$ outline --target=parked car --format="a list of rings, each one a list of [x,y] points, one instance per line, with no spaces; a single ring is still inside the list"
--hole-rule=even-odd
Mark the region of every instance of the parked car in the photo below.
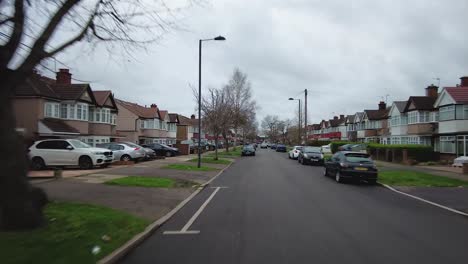
[[[337,182],[341,183],[348,179],[357,180],[366,180],[370,184],[376,184],[378,176],[378,171],[376,166],[374,162],[368,154],[359,152],[340,151],[333,155],[331,159],[325,162],[324,171],[324,176],[330,176],[334,177]]]
[[[353,145],[352,145],[350,150],[353,151],[358,152],[367,153],[367,144],[355,144]]]
[[[48,140],[43,140],[35,142],[29,149],[29,155],[31,159],[31,164],[33,169],[39,170],[49,166],[78,166],[82,169],[90,169],[96,166],[107,167],[113,160],[113,151],[103,148],[95,148],[77,139],[50,139]]]
[[[264,143],[263,142],[260,146],[261,149],[265,149],[268,148],[268,144]]]
[[[328,145],[321,146],[321,152],[325,154],[331,153],[331,147],[330,145],[332,144],[328,144]]]
[[[164,144],[156,143],[149,143],[151,144],[147,144],[143,145],[143,146],[151,149],[155,151],[157,156],[163,156],[170,157],[175,156],[180,154],[179,150],[176,148],[170,147]]]
[[[271,144],[270,147],[272,149],[276,149],[277,145],[275,144]]]
[[[287,150],[286,146],[282,144],[278,144],[276,147],[276,152],[287,152]]]
[[[324,156],[322,152],[320,147],[316,147],[306,146],[299,152],[298,158],[298,162],[302,164],[302,165],[313,164],[320,164],[320,165],[324,163]]]
[[[112,143],[108,143],[98,144],[99,147],[106,148],[112,150],[114,154],[114,160],[127,161],[139,161],[144,159],[146,155],[146,153],[143,147],[138,145],[131,142],[110,142]]]
[[[454,159],[452,166],[455,167],[463,167],[464,162],[465,163],[468,163],[468,157],[466,156],[461,156]]]
[[[350,151],[352,150],[352,146],[356,145],[354,144],[346,144],[341,146],[340,147],[339,145],[338,150],[343,151]]]
[[[301,150],[303,149],[303,146],[294,146],[292,150],[289,153],[289,158],[292,159],[297,159]]]
[[[244,145],[242,149],[241,156],[255,156],[255,152],[256,152],[253,146],[251,145]]]
[[[145,155],[144,160],[152,160],[156,158],[156,156],[157,156],[155,151],[149,148],[144,147]]]

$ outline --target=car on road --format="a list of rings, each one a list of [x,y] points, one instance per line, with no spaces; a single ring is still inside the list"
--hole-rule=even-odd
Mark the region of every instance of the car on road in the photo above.
[[[287,152],[287,150],[286,146],[282,144],[278,144],[276,147],[276,152]]]
[[[105,148],[113,151],[114,155],[114,160],[127,161],[139,161],[144,159],[146,155],[146,152],[143,147],[138,145],[131,142],[110,142],[112,143],[108,143],[98,144],[99,147]]]
[[[324,162],[324,156],[322,152],[320,147],[305,146],[300,152],[298,156],[298,162],[302,164],[303,165],[313,164],[317,164],[322,165]]]
[[[156,143],[151,143],[149,144],[144,144],[143,147],[149,148],[155,151],[157,156],[163,156],[170,157],[175,156],[180,154],[179,150],[176,148],[170,147],[164,144]]]
[[[331,151],[331,144],[329,144],[327,145],[321,146],[321,152],[325,154],[333,153]]]
[[[270,149],[276,149],[277,144],[276,146],[276,144],[271,144],[270,147]]]
[[[255,148],[251,145],[244,145],[242,149],[241,156],[255,156],[256,154]]]
[[[324,167],[324,175],[334,177],[337,182],[341,183],[347,180],[364,180],[371,184],[376,184],[378,177],[378,171],[376,166],[374,162],[371,158],[369,154],[359,152],[341,151],[334,154],[330,160],[325,162]]]
[[[29,149],[29,156],[31,159],[31,165],[33,169],[39,170],[49,166],[78,166],[82,169],[90,169],[96,166],[105,167],[112,163],[114,155],[112,151],[108,149],[91,147],[91,146],[77,139],[49,139],[35,142]]]
[[[289,158],[292,159],[297,159],[301,150],[303,149],[303,146],[294,146],[292,150],[289,153]]]
[[[268,144],[264,143],[263,142],[260,146],[261,149],[265,149],[268,148]]]

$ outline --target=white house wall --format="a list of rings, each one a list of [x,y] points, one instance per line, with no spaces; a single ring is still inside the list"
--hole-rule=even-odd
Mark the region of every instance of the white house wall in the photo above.
[[[407,125],[402,125],[400,126],[396,126],[390,127],[390,135],[392,136],[396,136],[407,135],[408,127]]]
[[[448,120],[450,121],[445,121],[439,122],[439,127],[438,129],[440,134],[449,133],[456,133],[461,132],[468,131],[468,120]]]

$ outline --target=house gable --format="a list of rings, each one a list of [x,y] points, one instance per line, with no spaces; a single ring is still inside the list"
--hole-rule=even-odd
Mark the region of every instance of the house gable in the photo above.
[[[106,107],[114,108],[114,105],[110,97],[108,97],[105,102],[103,106],[108,106]]]
[[[434,105],[436,108],[440,106],[455,104],[456,103],[455,101],[449,93],[444,89],[437,100]]]
[[[407,111],[411,111],[416,109],[415,105],[413,104],[415,103],[411,101],[411,102],[408,107],[407,110]]]
[[[394,104],[396,103],[393,103],[389,112],[389,117],[401,116],[399,115],[401,114],[400,111],[398,109],[398,107]]]

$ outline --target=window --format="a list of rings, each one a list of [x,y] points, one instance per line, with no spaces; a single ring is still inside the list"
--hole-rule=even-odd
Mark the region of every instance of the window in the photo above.
[[[83,108],[82,105],[78,104],[77,107],[77,113],[76,118],[80,120],[82,119],[82,112]]]
[[[44,113],[45,117],[59,118],[60,116],[60,104],[56,103],[47,102],[46,104],[45,102],[45,109]]]
[[[453,136],[441,136],[440,139],[439,148],[441,153],[455,153],[455,147],[456,149],[455,142],[455,137]]]
[[[413,111],[408,113],[408,124],[413,124],[418,122],[418,113],[417,111]]]
[[[455,107],[454,105],[450,105],[448,106],[440,107],[439,110],[439,120],[442,121],[451,120],[455,119]]]
[[[464,105],[464,119],[468,119],[468,105]]]
[[[68,105],[66,104],[61,104],[60,107],[60,118],[62,118],[66,119],[68,115],[67,113],[68,109]]]
[[[116,120],[117,116],[116,114],[112,114],[111,117],[111,124],[115,124],[114,125],[116,124]]]
[[[430,115],[430,122],[438,122],[439,120],[439,112],[435,111],[437,112],[431,112]]]
[[[419,118],[418,122],[421,123],[426,123],[430,122],[430,117],[429,119],[430,113],[425,111],[424,112],[420,112],[419,114]]]

